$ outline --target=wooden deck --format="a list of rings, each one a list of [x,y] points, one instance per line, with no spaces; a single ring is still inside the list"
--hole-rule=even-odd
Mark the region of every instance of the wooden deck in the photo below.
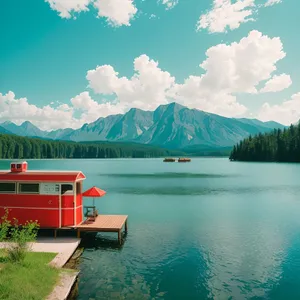
[[[118,233],[118,240],[121,245],[122,241],[122,230],[124,226],[125,228],[125,232],[127,232],[128,228],[127,220],[128,216],[126,215],[98,215],[95,220],[95,221],[86,220],[79,225],[72,227],[76,229],[77,229],[77,237],[80,238],[80,232],[92,231],[97,232],[114,232]]]

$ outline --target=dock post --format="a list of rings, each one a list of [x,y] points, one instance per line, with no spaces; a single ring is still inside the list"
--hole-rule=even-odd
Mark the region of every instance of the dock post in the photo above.
[[[118,241],[121,246],[122,241],[121,230],[119,230],[118,233]]]
[[[129,232],[128,231],[128,222],[126,218],[125,225],[125,233]]]
[[[77,238],[80,238],[80,230],[78,228],[77,233]]]

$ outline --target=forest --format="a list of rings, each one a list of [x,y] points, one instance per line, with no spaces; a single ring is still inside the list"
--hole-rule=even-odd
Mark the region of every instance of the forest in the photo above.
[[[233,149],[230,155],[230,160],[237,161],[255,161],[278,162],[300,162],[300,123],[297,125],[292,125],[288,128],[283,130],[276,129],[270,133],[259,134],[253,137],[251,136],[245,139],[236,145]]]
[[[41,159],[74,158],[145,158],[158,157],[172,155],[173,153],[169,150],[147,145],[128,143],[120,143],[96,142],[80,143],[64,141],[43,140],[43,139],[23,137],[12,135],[0,134],[0,159]]]

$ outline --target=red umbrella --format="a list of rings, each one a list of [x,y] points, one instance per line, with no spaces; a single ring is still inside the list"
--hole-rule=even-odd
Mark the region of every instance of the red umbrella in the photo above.
[[[93,197],[93,206],[95,206],[94,199],[96,197],[101,197],[105,195],[106,193],[106,191],[100,189],[94,186],[94,187],[91,188],[86,191],[82,194],[85,197]]]

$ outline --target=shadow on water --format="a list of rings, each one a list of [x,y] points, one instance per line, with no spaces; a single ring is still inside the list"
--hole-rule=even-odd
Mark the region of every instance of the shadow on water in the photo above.
[[[152,186],[126,187],[115,187],[109,191],[112,193],[128,194],[139,195],[187,195],[191,196],[196,195],[207,195],[230,194],[246,194],[250,193],[255,194],[266,192],[282,192],[287,191],[292,194],[296,194],[300,192],[300,186],[279,185],[275,186],[266,186],[258,187],[260,186],[244,187],[236,187],[220,188],[197,186]]]
[[[115,235],[100,233],[102,234],[98,233],[88,232],[90,233],[83,233],[82,235],[82,239],[80,245],[80,247],[84,247],[85,251],[96,250],[109,251],[114,250],[118,251],[122,250],[123,247],[126,242],[127,237],[127,233],[123,233],[122,236],[122,244],[120,245],[116,236]]]
[[[165,172],[163,173],[146,173],[142,174],[136,173],[125,173],[105,174],[99,174],[99,176],[109,177],[122,178],[144,178],[148,179],[152,178],[154,179],[169,178],[222,178],[235,177],[238,175],[230,174],[226,174],[196,173],[181,173],[169,172]]]

